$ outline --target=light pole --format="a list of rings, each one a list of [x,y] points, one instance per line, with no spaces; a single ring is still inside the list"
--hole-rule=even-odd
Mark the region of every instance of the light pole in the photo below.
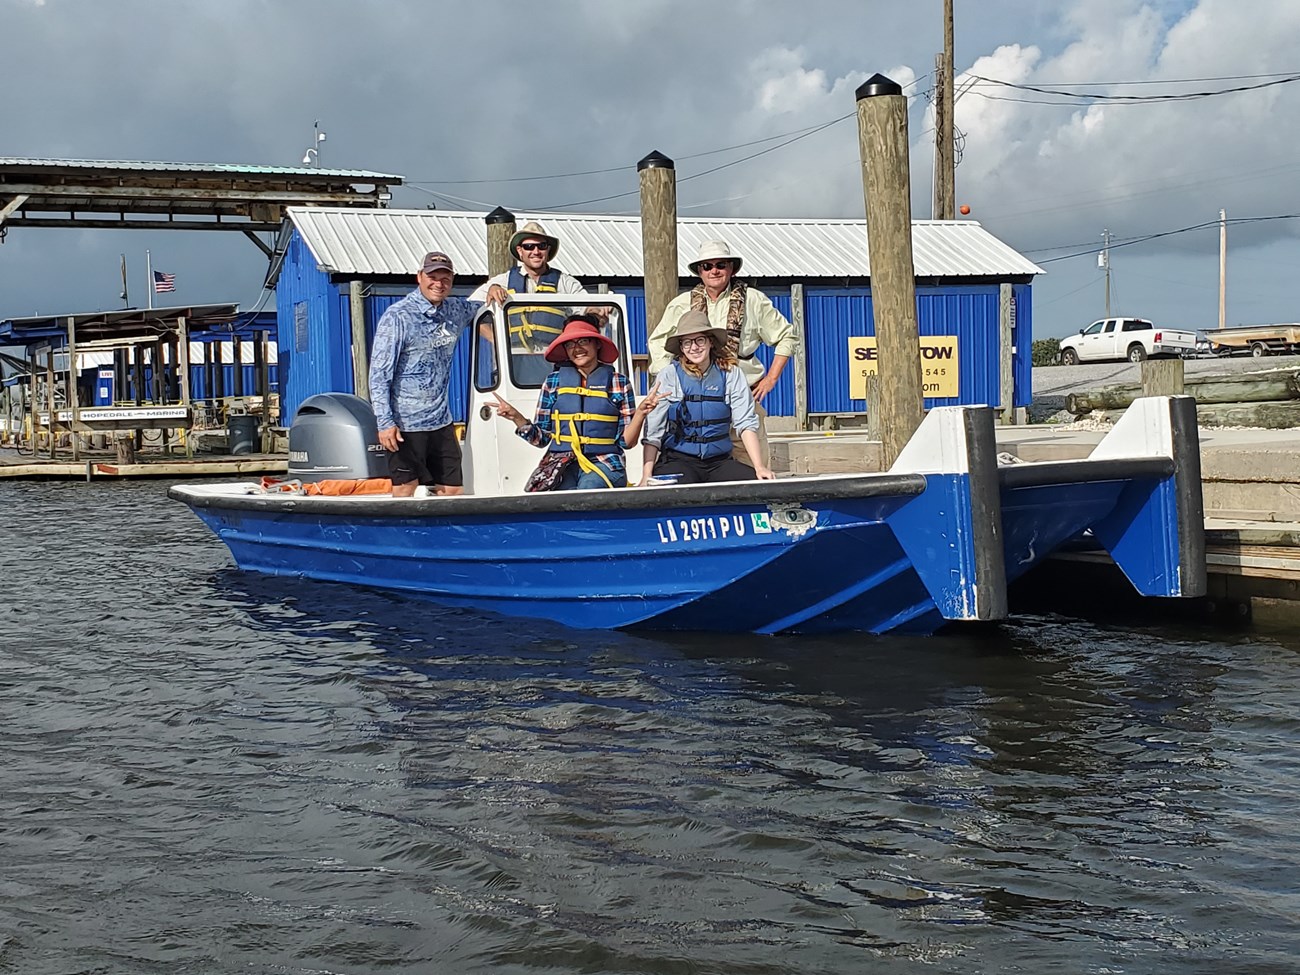
[[[313,145],[306,150],[302,160],[303,164],[319,168],[320,163],[319,154],[319,145],[326,140],[326,133],[320,130],[320,121],[318,119],[314,121],[314,131],[315,135]]]

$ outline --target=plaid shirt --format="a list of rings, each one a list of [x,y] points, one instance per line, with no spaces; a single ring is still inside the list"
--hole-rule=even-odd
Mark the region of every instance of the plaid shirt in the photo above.
[[[619,452],[603,455],[598,462],[612,473],[625,474],[624,459],[622,453],[627,447],[623,439],[625,429],[635,410],[635,401],[628,378],[615,370],[612,375],[609,387],[609,400],[619,411],[619,420],[616,447]],[[541,388],[535,420],[522,428],[517,428],[516,433],[532,445],[539,447],[548,447],[553,439],[554,429],[552,416],[558,396],[560,382],[558,370],[551,372],[544,380]]]

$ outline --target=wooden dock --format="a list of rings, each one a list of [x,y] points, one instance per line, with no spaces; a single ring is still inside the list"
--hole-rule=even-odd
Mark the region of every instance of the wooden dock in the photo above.
[[[213,455],[197,459],[159,457],[132,464],[119,464],[113,456],[91,457],[76,462],[35,459],[10,450],[0,450],[0,479],[55,480],[108,480],[126,478],[175,478],[240,476],[287,473],[288,462],[284,455],[273,454]]]

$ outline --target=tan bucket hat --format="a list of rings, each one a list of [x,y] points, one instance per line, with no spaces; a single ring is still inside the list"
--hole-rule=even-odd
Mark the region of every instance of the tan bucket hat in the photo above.
[[[542,238],[550,243],[549,258],[554,258],[558,252],[559,246],[559,239],[546,233],[541,224],[535,221],[528,221],[511,238],[509,244],[509,251],[512,256],[517,255],[517,247],[525,239],[531,237]]]
[[[728,334],[725,329],[713,327],[707,314],[700,310],[689,310],[681,316],[672,334],[665,339],[665,348],[674,358],[680,354],[680,339],[686,336],[701,333],[706,333],[713,337],[719,344],[725,345],[728,340]]]
[[[743,259],[738,255],[734,253],[727,242],[722,240],[710,240],[702,243],[699,248],[695,259],[687,265],[692,274],[698,273],[697,268],[698,264],[704,261],[727,259],[733,262],[733,273],[739,271],[743,263]]]

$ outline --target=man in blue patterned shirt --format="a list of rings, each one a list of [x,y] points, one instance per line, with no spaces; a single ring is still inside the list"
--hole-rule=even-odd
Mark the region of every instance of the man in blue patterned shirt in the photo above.
[[[444,252],[426,253],[417,276],[418,289],[388,307],[378,322],[372,350],[369,377],[370,398],[378,426],[380,443],[389,451],[393,497],[412,497],[418,484],[430,485],[439,496],[463,494],[461,455],[449,406],[450,367],[456,343],[483,303],[450,296],[455,273],[451,259]]]

